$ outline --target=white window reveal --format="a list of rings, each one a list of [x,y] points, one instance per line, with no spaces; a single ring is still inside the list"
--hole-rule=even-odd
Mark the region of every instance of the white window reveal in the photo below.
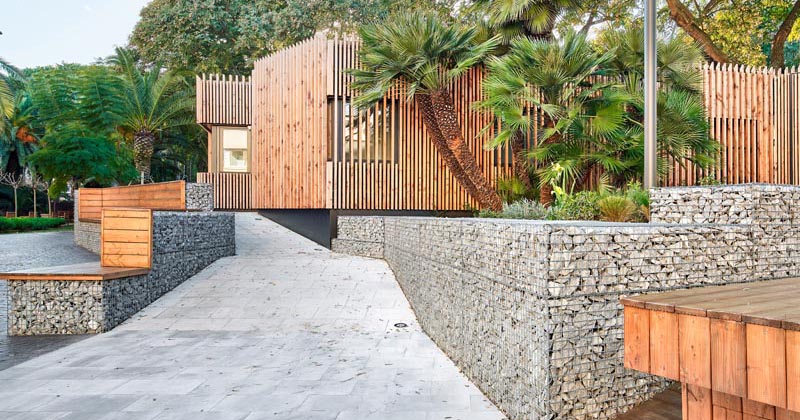
[[[249,172],[249,167],[248,138],[249,134],[248,129],[236,128],[222,128],[223,172]]]

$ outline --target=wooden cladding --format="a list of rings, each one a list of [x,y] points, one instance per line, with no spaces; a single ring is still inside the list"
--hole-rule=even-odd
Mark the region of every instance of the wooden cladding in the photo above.
[[[83,221],[100,221],[102,209],[108,207],[121,207],[144,208],[156,210],[170,210],[179,211],[186,210],[186,195],[185,180],[160,183],[103,188],[80,188],[79,193],[79,219]]]
[[[214,209],[237,210],[244,210],[253,209],[251,198],[252,196],[252,177],[250,173],[197,173],[197,181],[200,183],[207,183],[213,185]]]
[[[152,262],[152,210],[144,209],[109,207],[102,210],[101,231],[101,266],[106,267],[139,268],[151,268]]]
[[[352,99],[358,94],[350,89],[352,78],[345,70],[359,66],[357,53],[360,42],[353,40],[326,40],[328,64],[331,76],[328,81],[329,106],[328,129],[331,147],[329,175],[332,186],[331,207],[337,209],[463,210],[478,205],[461,187],[440,158],[427,134],[420,112],[413,99],[409,99],[402,84],[398,84],[379,102],[369,109],[354,109]],[[486,178],[492,183],[513,173],[510,147],[506,146],[496,150],[485,150],[483,146],[496,134],[493,129],[482,131],[494,118],[490,112],[476,111],[472,105],[482,99],[483,70],[473,69],[451,84],[456,109],[462,128],[462,132]]]
[[[254,62],[253,75],[253,102],[252,157],[253,205],[257,208],[327,208],[328,186],[326,179],[326,164],[328,153],[328,140],[326,126],[326,79],[330,70],[327,66],[327,42],[324,36],[317,36]]]
[[[220,125],[247,126],[251,124],[252,109],[251,111],[252,85],[249,77],[245,77],[215,74],[196,76],[196,103],[197,123],[205,125]]]

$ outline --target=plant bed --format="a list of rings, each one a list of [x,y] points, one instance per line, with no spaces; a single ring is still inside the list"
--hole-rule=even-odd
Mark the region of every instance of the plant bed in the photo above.
[[[13,233],[35,231],[50,230],[64,226],[67,221],[63,218],[32,218],[24,217],[12,218],[0,217],[0,233]]]

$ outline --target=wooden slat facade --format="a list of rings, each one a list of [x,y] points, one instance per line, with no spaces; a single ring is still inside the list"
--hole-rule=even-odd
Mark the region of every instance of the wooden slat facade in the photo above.
[[[252,112],[252,196],[249,203],[255,208],[306,208],[420,210],[462,210],[475,204],[461,188],[438,157],[429,139],[415,104],[407,98],[401,84],[392,89],[387,96],[371,109],[356,109],[350,105],[356,93],[350,89],[352,78],[345,70],[358,66],[359,41],[351,39],[330,39],[318,36],[257,61],[252,76],[252,100],[221,95],[218,104],[204,90],[203,111],[197,115],[217,114],[230,115],[237,101]],[[701,170],[689,162],[673,162],[668,173],[661,181],[662,186],[696,185],[706,176],[730,184],[757,182],[800,184],[800,137],[796,133],[800,125],[800,73],[795,69],[776,69],[723,65],[707,65],[702,68],[705,86],[704,92],[711,136],[722,144],[717,167]],[[509,147],[488,151],[483,147],[495,134],[493,129],[480,131],[494,120],[489,112],[475,110],[472,104],[482,98],[483,69],[473,69],[451,85],[455,104],[464,133],[486,177],[493,182],[514,172]],[[536,145],[535,132],[526,140],[527,146]],[[235,202],[245,202],[245,198],[228,198]],[[541,111],[533,113],[541,121]]]
[[[186,192],[185,180],[160,183],[103,188],[80,188],[79,195],[78,217],[82,221],[91,221],[96,222],[100,220],[102,209],[109,207],[121,207],[144,208],[155,210],[166,210],[181,211],[186,210]]]
[[[196,111],[198,123],[207,127],[214,125],[247,126],[251,125],[252,108],[251,110],[252,84],[249,77],[222,75],[204,75],[196,76]]]
[[[213,185],[214,209],[239,210],[254,209],[251,199],[252,195],[252,177],[250,173],[234,173],[218,172],[216,173],[197,173],[197,181],[200,183],[207,183]]]
[[[102,209],[101,230],[101,267],[152,268],[152,232],[153,226],[152,209],[108,207]]]

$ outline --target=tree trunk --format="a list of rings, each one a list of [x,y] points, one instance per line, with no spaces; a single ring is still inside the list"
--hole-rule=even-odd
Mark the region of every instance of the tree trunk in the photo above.
[[[34,217],[37,217],[37,201],[36,203],[37,198],[36,187],[34,187],[32,188],[33,192],[33,207]]]
[[[496,190],[482,174],[476,159],[463,137],[457,118],[452,98],[449,92],[445,90],[431,92],[431,100],[436,121],[443,135],[448,148],[452,151],[458,163],[475,186],[477,193],[476,199],[482,207],[501,212],[503,204],[502,200]]]
[[[788,15],[782,23],[773,39],[770,57],[770,65],[777,68],[785,66],[784,48],[785,44],[800,13],[800,1],[796,1]]]
[[[443,134],[436,121],[432,103],[430,96],[425,94],[416,94],[415,97],[416,102],[420,109],[420,113],[429,135],[430,136],[435,148],[447,167],[459,183],[467,192],[472,198],[478,199],[478,191],[474,184],[458,162],[454,154],[448,147]]]
[[[145,182],[150,180],[150,175],[151,161],[154,149],[155,137],[154,133],[146,130],[142,130],[134,133],[134,162],[136,169]]]
[[[15,216],[15,217],[19,217],[18,206],[18,198],[17,200],[18,187],[14,186],[13,188],[14,196],[14,206],[15,212],[14,210]]]
[[[511,140],[512,154],[512,164],[513,162],[515,176],[520,180],[527,190],[531,189],[532,185],[528,171],[528,161],[524,154],[525,154],[525,148],[523,136],[521,132],[517,130],[514,134]]]
[[[666,0],[668,6],[670,10],[670,16],[684,31],[700,44],[704,52],[713,60],[720,63],[725,63],[729,62],[729,57],[718,47],[714,43],[710,37],[696,22],[695,16],[692,13],[680,0]]]

